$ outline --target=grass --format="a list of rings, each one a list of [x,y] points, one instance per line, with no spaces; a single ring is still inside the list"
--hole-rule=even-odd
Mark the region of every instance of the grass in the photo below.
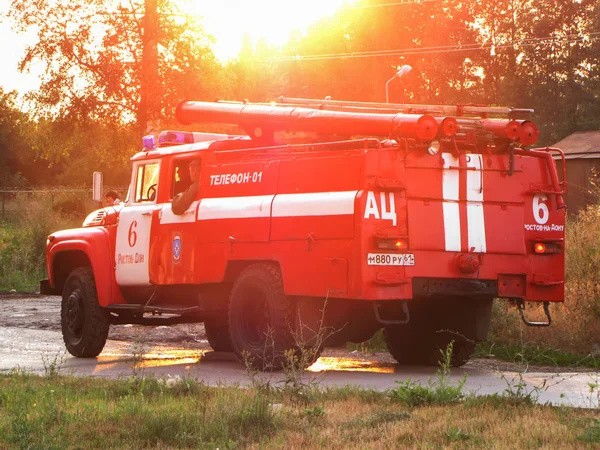
[[[512,403],[500,396],[470,398],[455,404],[431,404],[411,407],[394,401],[388,393],[377,393],[349,387],[321,391],[309,406],[286,401],[282,393],[232,387],[209,387],[188,378],[171,383],[145,377],[143,384],[130,378],[117,380],[78,378],[59,375],[44,377],[15,372],[0,376],[0,448],[14,449],[113,448],[196,448],[205,449],[355,448],[573,448],[600,443],[600,412],[596,411]],[[283,404],[275,410],[274,404]]]
[[[3,222],[0,227],[0,291],[8,291],[13,290],[27,292],[36,292],[39,288],[39,280],[46,278],[45,265],[45,252],[47,236],[53,231],[80,226],[84,218],[79,214],[72,214],[53,209],[53,205],[46,199],[33,199],[24,202],[20,214],[16,216],[12,222]]]
[[[526,362],[532,365],[560,367],[600,368],[600,359],[592,354],[580,354],[567,351],[541,347],[537,345],[508,345],[500,343],[491,343],[487,341],[478,345],[474,355],[476,357],[494,357],[506,361],[517,363],[521,363]]]
[[[451,342],[444,351],[440,351],[441,355],[439,363],[439,368],[436,374],[435,378],[430,378],[426,386],[424,386],[419,382],[413,382],[410,378],[404,382],[395,381],[399,386],[389,392],[390,398],[393,400],[398,401],[410,407],[426,405],[443,405],[461,402],[465,397],[463,388],[467,380],[467,374],[456,384],[452,384],[449,380],[451,369],[451,360],[453,349],[453,342]]]
[[[347,350],[352,351],[358,351],[364,353],[387,352],[388,350],[385,341],[383,330],[379,330],[368,340],[361,343],[354,343],[348,342],[346,345]]]

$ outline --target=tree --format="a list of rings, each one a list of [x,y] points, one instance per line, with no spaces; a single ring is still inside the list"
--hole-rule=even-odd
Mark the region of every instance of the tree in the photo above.
[[[26,138],[26,130],[30,123],[29,117],[18,109],[15,104],[16,98],[16,92],[5,93],[0,87],[0,187],[23,187],[29,184],[27,178],[23,175],[22,170],[25,165],[24,163],[31,154],[31,150]]]
[[[104,123],[136,122],[142,126],[145,118],[144,106],[140,102],[142,71],[142,42],[145,31],[143,22],[144,12],[143,0],[131,0],[127,2],[114,2],[102,0],[41,0],[34,2],[26,0],[12,0],[9,16],[18,32],[35,28],[38,41],[29,47],[20,63],[20,70],[25,70],[36,60],[46,67],[40,90],[31,94],[38,116],[67,118],[83,123],[100,120]],[[199,23],[191,18],[182,16],[169,0],[158,0],[158,44],[160,100],[160,109],[163,115],[168,114],[176,102],[187,95],[203,98],[209,98],[207,86],[212,90],[228,91],[228,86],[221,87],[218,83],[222,70],[209,47],[210,42]]]
[[[281,95],[320,98],[328,95],[341,100],[383,101],[385,97],[385,84],[399,65],[410,64],[414,70],[401,80],[390,84],[390,101],[395,102],[432,103],[471,103],[534,108],[537,112],[532,118],[542,130],[541,144],[551,144],[576,130],[600,129],[600,3],[596,0],[569,0],[561,2],[546,0],[499,0],[492,2],[469,2],[462,0],[442,0],[434,2],[409,2],[402,4],[394,0],[361,0],[312,26],[305,36],[298,36],[290,41],[280,54],[282,60],[277,62],[278,76],[286,79]]]

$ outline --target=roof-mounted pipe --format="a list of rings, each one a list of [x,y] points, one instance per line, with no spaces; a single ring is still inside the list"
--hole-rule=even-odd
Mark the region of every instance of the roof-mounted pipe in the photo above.
[[[300,107],[259,105],[236,103],[223,103],[184,101],[177,106],[176,117],[181,124],[202,123],[218,123],[241,126],[252,137],[260,137],[276,131],[299,131],[350,136],[381,136],[394,138],[409,138],[430,141],[438,136],[440,126],[435,118],[429,115],[409,114],[382,114],[354,112],[326,111]]]

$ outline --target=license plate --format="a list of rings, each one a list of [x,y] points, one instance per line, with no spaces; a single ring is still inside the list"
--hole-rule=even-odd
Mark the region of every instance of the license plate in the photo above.
[[[371,266],[415,266],[415,261],[414,254],[397,254],[375,253],[369,253],[367,257],[367,264]]]

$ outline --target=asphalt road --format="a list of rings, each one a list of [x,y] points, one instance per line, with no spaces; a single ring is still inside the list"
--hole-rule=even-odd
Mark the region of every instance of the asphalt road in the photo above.
[[[60,330],[60,298],[56,297],[0,295],[0,372],[9,372],[15,368],[45,374],[53,368],[75,376],[123,377],[141,373],[157,377],[194,377],[208,384],[249,384],[248,375],[243,365],[238,362],[232,354],[213,352],[206,341],[202,325],[181,325],[170,327],[112,326],[106,347],[98,358],[90,359],[72,358],[65,350]],[[524,393],[537,393],[539,402],[581,407],[600,407],[600,399],[590,391],[589,383],[600,382],[600,372],[572,372],[558,368],[531,368],[519,371],[517,367],[486,359],[476,359],[459,369],[452,369],[451,381],[456,383],[466,374],[465,390],[481,395],[504,392],[508,389],[516,390],[521,382],[525,383],[522,387]],[[331,386],[355,385],[382,390],[393,388],[400,382],[410,379],[425,384],[435,377],[436,368],[427,367],[401,367],[386,353],[365,354],[360,352],[349,352],[343,349],[327,349],[319,360],[304,373],[304,380]],[[280,373],[260,375],[277,384],[284,378]]]

